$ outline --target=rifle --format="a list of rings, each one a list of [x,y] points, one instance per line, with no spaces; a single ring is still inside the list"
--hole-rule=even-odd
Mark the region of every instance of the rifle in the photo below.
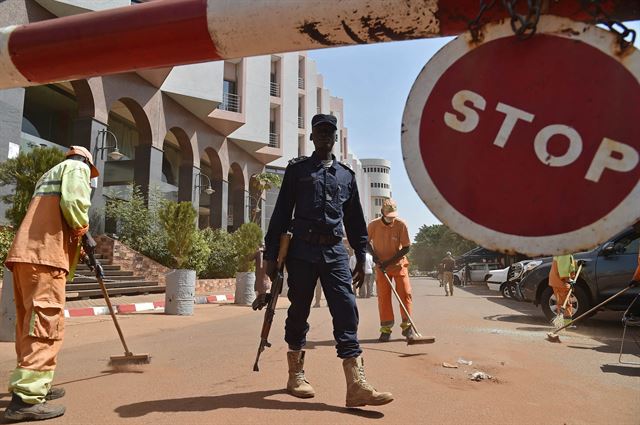
[[[277,261],[278,272],[276,277],[272,284],[270,294],[270,298],[266,308],[263,324],[260,337],[260,342],[255,362],[253,367],[253,371],[259,371],[258,363],[261,353],[264,351],[265,347],[271,347],[271,343],[268,342],[268,338],[275,314],[275,310],[278,298],[282,290],[284,277],[284,265],[289,245],[292,235],[291,233],[285,233],[280,236],[280,243]]]

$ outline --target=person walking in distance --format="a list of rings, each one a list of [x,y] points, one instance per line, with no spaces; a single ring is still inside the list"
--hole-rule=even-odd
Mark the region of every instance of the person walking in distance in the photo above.
[[[367,252],[365,262],[365,277],[363,285],[359,288],[358,293],[358,298],[369,298],[374,296],[373,288],[374,284],[373,269],[373,258],[369,252]],[[357,262],[354,254],[350,258],[350,267],[353,271]]]
[[[315,302],[313,308],[317,308],[321,307],[322,291],[322,286],[319,279],[318,279],[315,286]]]
[[[464,287],[471,284],[471,268],[469,263],[467,263],[464,268],[464,277],[462,285]]]
[[[301,157],[291,160],[287,167],[265,239],[265,257],[267,274],[274,280],[277,272],[277,259],[281,234],[289,231],[293,234],[286,261],[289,284],[288,297],[291,302],[285,324],[285,339],[289,348],[287,355],[289,370],[287,393],[302,398],[314,397],[315,392],[304,373],[306,335],[309,329],[308,319],[315,286],[319,277],[333,320],[334,335],[338,357],[342,359],[343,369],[347,383],[346,406],[384,405],[394,400],[391,393],[378,391],[368,383],[365,377],[363,357],[357,334],[358,326],[358,312],[352,285],[356,288],[363,284],[367,238],[366,225],[360,203],[355,174],[348,166],[338,162],[331,152],[336,140],[337,120],[333,115],[316,114],[311,121],[311,139],[316,149],[310,157]],[[353,272],[349,269],[349,258],[343,240],[345,229],[349,244],[354,250],[357,262]],[[259,309],[268,303],[268,294],[259,294],[252,307]]]
[[[12,421],[24,421],[54,418],[65,414],[65,407],[47,402],[65,396],[64,388],[51,386],[57,362],[57,356],[62,345],[64,334],[64,309],[66,280],[71,280],[80,255],[82,243],[87,254],[95,248],[95,242],[88,235],[91,190],[90,179],[99,176],[91,154],[85,147],[71,146],[64,161],[47,171],[39,180],[25,216],[16,234],[5,261],[6,266],[12,271],[16,309],[16,342],[17,366],[10,375],[9,386],[11,401],[4,414],[5,419]]]
[[[443,281],[445,289],[446,296],[453,295],[453,290],[454,286],[453,282],[453,272],[455,265],[455,260],[452,256],[451,252],[449,250],[441,261],[443,268]]]
[[[373,250],[374,261],[378,266],[376,273],[376,281],[380,322],[380,342],[389,342],[394,322],[394,316],[392,304],[392,292],[385,273],[395,284],[396,289],[409,314],[412,315],[412,294],[408,270],[409,263],[406,257],[411,245],[407,227],[404,221],[398,218],[396,202],[391,199],[385,199],[381,208],[381,217],[370,222],[368,226],[369,241]],[[401,310],[402,324],[401,322],[402,335],[409,339],[415,335],[406,314]]]
[[[575,276],[576,268],[576,263],[572,254],[553,256],[552,265],[549,274],[549,285],[552,289],[554,293],[556,301],[556,308],[559,310],[564,303],[568,295],[572,280]],[[573,314],[573,307],[570,300],[567,304],[563,314],[565,325],[570,321]]]

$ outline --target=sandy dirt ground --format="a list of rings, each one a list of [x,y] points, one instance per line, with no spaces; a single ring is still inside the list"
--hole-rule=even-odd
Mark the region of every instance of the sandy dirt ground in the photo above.
[[[399,424],[537,424],[550,425],[597,424],[640,425],[640,368],[617,363],[621,332],[620,313],[603,313],[563,337],[560,345],[544,340],[549,328],[537,307],[505,299],[481,285],[456,290],[453,297],[447,297],[434,279],[413,278],[414,316],[420,332],[437,337],[436,344],[407,346],[396,324],[391,343],[378,343],[377,298],[358,299],[361,320],[359,335],[363,346],[367,378],[377,389],[394,393],[395,401],[387,406],[348,410],[344,406],[345,382],[340,359],[336,358],[329,311],[325,305],[311,310],[305,371],[317,394],[315,398],[303,400],[288,396],[284,390],[287,376],[286,347],[282,337],[288,301],[281,297],[272,332],[273,347],[262,353],[260,372],[252,372],[263,315],[246,307],[231,305],[197,305],[193,317],[168,316],[158,313],[140,313],[118,316],[132,351],[152,354],[152,364],[117,371],[107,366],[109,356],[123,353],[109,316],[67,319],[66,337],[54,383],[65,387],[68,396],[58,401],[68,407],[65,416],[45,422],[53,424]],[[12,343],[0,343],[0,365],[5,382],[16,361]],[[483,370],[494,379],[475,382],[469,379],[470,373]],[[0,395],[0,409],[6,407],[10,398],[6,391]],[[625,352],[640,355],[639,348],[631,343]],[[444,368],[443,363],[453,364],[458,368]],[[469,365],[458,363],[459,359],[473,362]]]

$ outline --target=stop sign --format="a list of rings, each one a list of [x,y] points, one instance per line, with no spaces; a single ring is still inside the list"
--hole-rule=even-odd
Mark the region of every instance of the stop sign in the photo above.
[[[454,231],[490,249],[534,255],[575,252],[592,247],[640,219],[640,52],[633,48],[621,51],[615,35],[596,27],[552,16],[543,16],[539,22],[537,34],[528,40],[519,40],[513,34],[509,22],[486,25],[481,42],[474,42],[468,33],[460,36],[441,49],[427,64],[416,79],[407,101],[403,117],[402,144],[405,165],[414,188],[433,213]]]

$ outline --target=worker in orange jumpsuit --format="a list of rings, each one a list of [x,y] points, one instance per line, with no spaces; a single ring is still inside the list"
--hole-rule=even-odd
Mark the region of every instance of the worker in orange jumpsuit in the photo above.
[[[371,221],[368,226],[369,241],[374,261],[378,266],[376,270],[376,282],[380,322],[380,342],[389,342],[394,322],[394,316],[391,299],[392,295],[390,285],[384,273],[395,282],[395,287],[409,314],[412,315],[412,293],[408,270],[409,263],[406,257],[411,245],[407,225],[398,216],[396,203],[391,199],[385,199],[381,208],[382,217]],[[402,335],[409,339],[414,337],[413,330],[403,310],[401,310],[402,324],[401,322]]]
[[[552,288],[556,299],[556,308],[560,309],[569,293],[572,284],[575,277],[576,267],[576,262],[571,254],[567,254],[567,255],[555,256],[553,258],[552,266],[549,275],[549,284]],[[564,320],[566,325],[570,321],[573,314],[573,308],[571,302],[568,301],[564,313]]]
[[[46,402],[64,396],[64,388],[51,387],[58,356],[64,334],[64,317],[65,287],[67,280],[72,278],[80,253],[82,240],[92,239],[84,237],[88,229],[91,188],[90,179],[99,176],[91,154],[85,147],[72,146],[66,154],[66,159],[46,172],[36,184],[35,191],[25,216],[16,234],[4,264],[12,271],[16,309],[16,342],[17,366],[10,375],[9,389],[12,399],[4,414],[5,419],[13,421],[38,420],[53,418],[64,414],[65,407]]]

